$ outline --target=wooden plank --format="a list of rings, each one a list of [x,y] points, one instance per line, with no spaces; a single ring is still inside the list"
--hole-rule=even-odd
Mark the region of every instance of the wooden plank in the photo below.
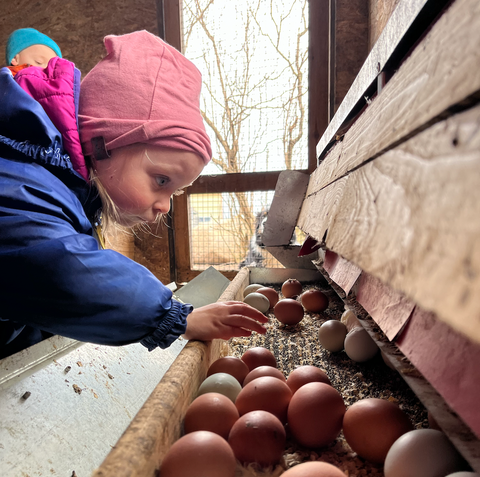
[[[245,192],[256,191],[275,190],[275,186],[277,182],[278,178],[282,171],[264,171],[266,172],[248,173],[240,173],[222,174],[213,176],[205,175],[200,176],[191,186],[186,189],[187,194],[213,193],[236,192]],[[298,171],[301,172],[308,172],[306,171]]]
[[[348,295],[360,276],[362,272],[360,268],[331,251],[326,250],[323,266],[333,281]]]
[[[328,274],[331,281],[341,288],[345,296],[349,296],[350,290],[357,301],[369,314],[374,320],[388,339],[393,341],[408,321],[416,304],[409,300],[401,293],[392,289],[374,277],[334,252],[327,250],[322,266]]]
[[[112,450],[98,469],[93,473],[91,477],[157,477],[161,463],[170,446],[181,436],[183,420],[188,407],[197,394],[198,388],[205,378],[208,368],[213,361],[228,354],[228,341],[215,340],[210,342],[190,341],[181,352]],[[231,284],[224,292],[218,301],[242,300],[244,288],[249,284],[249,269],[242,269]]]
[[[447,403],[473,431],[480,439],[480,413],[478,407],[478,398],[480,391],[480,344],[474,343],[464,336],[454,331],[446,324],[437,320],[433,314],[416,308],[405,329],[397,341],[397,345],[412,363],[443,397]],[[480,447],[477,446],[477,459],[480,466]]]
[[[368,35],[369,21],[368,0],[334,0],[335,2],[333,23],[335,30],[331,53],[332,65],[331,63],[333,84],[331,85],[332,91],[332,99],[331,110],[333,113],[337,110],[358,74],[368,55]]]
[[[97,470],[93,473],[91,477],[157,477],[161,461],[171,445],[181,436],[183,419],[189,405],[195,397],[199,386],[205,378],[208,368],[212,362],[220,356],[223,342],[219,340],[207,343],[196,341],[189,342],[179,355],[130,424],[115,446]]]
[[[401,0],[372,49],[345,97],[317,145],[317,157],[321,156],[335,137],[338,131],[345,122],[359,102],[365,103],[364,97],[366,92],[376,80],[378,73],[382,71],[390,57],[399,47],[405,35],[413,25],[416,19],[428,3],[433,0]]]
[[[182,28],[183,6],[183,0],[163,0],[163,6],[165,37],[164,39],[178,50],[183,52],[183,32]]]
[[[178,283],[189,282],[194,276],[198,276],[199,272],[194,275],[188,274],[191,270],[190,251],[189,216],[188,205],[188,197],[186,193],[173,198],[173,215],[174,233],[175,261],[176,277],[175,281]]]
[[[314,173],[318,178],[318,186],[322,188],[369,160],[386,151],[446,115],[450,109],[471,97],[480,94],[480,68],[478,68],[478,50],[480,46],[480,3],[476,0],[458,0],[445,12],[384,88],[381,93],[347,132],[342,142],[338,143],[326,157]]]
[[[401,293],[383,284],[380,280],[363,271],[358,282],[358,286],[356,292],[356,299],[375,321],[385,334],[389,340],[393,341],[405,326],[409,319],[415,307],[415,303],[408,299]]]
[[[369,42],[370,48],[373,47],[386,25],[391,15],[395,8],[401,0],[369,0],[369,25],[370,23]]]
[[[309,165],[308,169],[311,174],[316,167],[316,145],[326,129],[329,121],[328,112],[328,83],[329,77],[328,68],[329,46],[329,0],[310,0],[309,5],[309,94],[308,160]]]
[[[441,122],[327,187],[311,194],[304,202],[298,225],[302,230],[318,240],[325,238],[325,246],[405,295],[426,310],[433,311],[455,329],[480,342],[480,220],[480,105],[472,109]]]

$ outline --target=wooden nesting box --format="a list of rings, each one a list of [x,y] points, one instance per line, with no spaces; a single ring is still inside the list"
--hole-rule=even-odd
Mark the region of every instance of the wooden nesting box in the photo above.
[[[182,434],[183,419],[189,405],[197,395],[198,387],[205,378],[208,368],[213,361],[224,355],[241,355],[249,346],[249,338],[238,338],[229,343],[218,340],[209,343],[189,342],[162,379],[100,467],[94,472],[93,477],[110,477],[157,476],[162,461],[169,448]],[[421,402],[418,415],[425,411],[424,406],[435,415],[436,420],[444,427],[447,434],[472,465],[478,465],[476,457],[480,448],[478,440],[469,429],[450,408],[438,392],[386,336],[380,330],[376,323],[354,299],[349,299],[349,305],[354,308],[362,324],[377,344],[388,361],[398,373],[388,370],[410,387]],[[245,269],[241,270],[222,295],[218,301],[243,300],[243,289],[251,283],[259,283],[279,287],[288,278],[298,278],[306,289],[310,286],[330,288],[322,273],[315,270],[299,269]],[[314,319],[314,326],[301,329],[285,330],[287,343],[273,345],[270,338],[271,348],[276,347],[275,354],[285,355],[278,361],[280,369],[291,371],[296,365],[315,364],[315,353],[308,353],[305,346],[302,350],[287,350],[292,343],[294,349],[297,345],[288,335],[296,335],[315,329],[314,341],[318,342],[316,332],[323,320],[340,316],[344,304],[334,290],[329,290],[342,305],[327,315]],[[366,366],[354,365],[352,373],[340,375],[340,381],[351,382],[359,375],[368,375],[368,369],[378,365],[382,360],[377,358],[377,363]],[[363,389],[359,386],[349,401],[354,402],[363,396],[362,392],[371,392],[368,384]],[[340,358],[329,355],[332,366],[327,373],[332,378]],[[377,386],[392,386],[392,382],[382,376],[377,381]],[[389,399],[393,399],[401,393],[394,389],[388,389]],[[383,475],[380,469],[371,468],[375,476]],[[337,451],[325,449],[325,454],[330,457]],[[349,455],[342,458],[353,460]],[[345,396],[346,404],[349,397]],[[272,326],[278,328],[278,323]],[[349,464],[355,466],[355,461]]]
[[[219,339],[208,343],[192,341],[187,344],[133,420],[123,435],[102,464],[94,473],[93,477],[141,477],[156,477],[161,462],[169,447],[181,436],[183,418],[188,407],[197,394],[198,388],[205,378],[210,364],[220,357],[230,354],[228,343]],[[250,269],[244,268],[238,274],[221,296],[218,301],[243,300],[243,290],[251,283],[280,284],[289,278],[297,278],[305,283],[321,280],[326,283],[320,273],[315,270],[265,269]]]

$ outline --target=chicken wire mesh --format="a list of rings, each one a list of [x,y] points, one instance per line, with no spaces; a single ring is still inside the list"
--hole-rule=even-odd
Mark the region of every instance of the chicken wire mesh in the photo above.
[[[192,269],[203,270],[212,265],[219,270],[237,270],[244,266],[279,268],[284,268],[273,256],[264,249],[262,242],[263,227],[268,216],[269,205],[273,197],[274,191],[257,191],[250,193],[195,194],[189,195],[190,244],[191,262]],[[292,243],[297,243],[301,232],[297,230],[292,239]]]
[[[215,2],[211,0],[183,0],[183,52],[196,66],[202,74],[202,92],[200,98],[200,108],[212,146],[213,157],[201,175],[245,174],[308,168],[308,0],[244,0],[240,2]],[[274,192],[269,191],[193,194],[189,196],[191,269],[202,270],[212,265],[221,270],[237,270],[243,266],[282,267],[274,257],[261,247],[262,230]]]

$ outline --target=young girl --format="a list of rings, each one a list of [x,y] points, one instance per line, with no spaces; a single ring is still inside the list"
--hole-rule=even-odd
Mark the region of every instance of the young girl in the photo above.
[[[94,225],[101,209],[103,218],[127,226],[154,221],[169,210],[170,198],[195,180],[211,157],[211,149],[199,108],[201,77],[195,66],[175,49],[145,30],[122,36],[105,37],[107,56],[85,77],[79,89],[79,71],[67,60],[53,56],[46,68],[28,67],[13,75],[7,67],[0,70],[0,341],[0,357],[5,357],[54,334],[106,345],[123,345],[139,341],[150,350],[167,347],[182,334],[187,339],[207,340],[250,335],[252,331],[263,333],[267,317],[242,302],[217,303],[196,309],[172,299],[172,293],[144,267],[112,250],[101,250],[94,236]]]

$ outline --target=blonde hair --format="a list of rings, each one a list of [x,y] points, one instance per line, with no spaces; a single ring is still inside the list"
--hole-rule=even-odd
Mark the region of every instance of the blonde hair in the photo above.
[[[108,242],[108,237],[118,232],[134,235],[136,230],[142,230],[148,233],[153,233],[146,222],[137,224],[132,227],[128,227],[121,224],[129,221],[130,215],[121,211],[112,199],[103,185],[95,170],[94,165],[91,158],[86,158],[86,162],[89,173],[90,182],[96,187],[102,204],[101,221],[102,239]],[[160,224],[163,218],[163,214],[158,214],[153,224]]]

